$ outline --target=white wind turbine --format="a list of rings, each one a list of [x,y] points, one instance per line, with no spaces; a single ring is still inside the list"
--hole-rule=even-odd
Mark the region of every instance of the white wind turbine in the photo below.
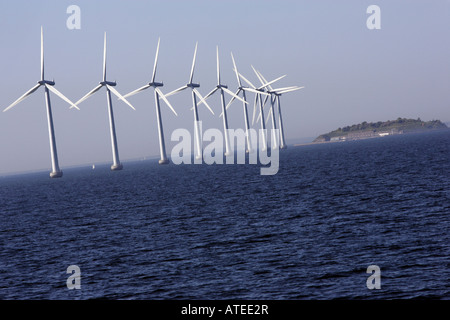
[[[265,87],[267,91],[271,97],[271,108],[268,115],[268,119],[270,116],[272,119],[272,125],[273,129],[276,129],[275,112],[274,106],[276,100],[278,107],[278,116],[280,131],[280,149],[286,149],[287,147],[286,142],[285,144],[284,130],[282,118],[280,99],[280,96],[285,93],[294,91],[299,90],[304,88],[304,86],[300,87],[296,86],[287,87],[274,89],[269,83],[268,85],[266,80],[261,73],[253,68],[255,73],[262,84],[266,83]],[[277,146],[277,139],[274,132],[273,138],[275,142],[273,146],[275,149]],[[268,97],[267,96],[263,104],[263,109],[266,102]]]
[[[213,111],[207,103],[200,93],[196,88],[200,87],[200,84],[196,83],[193,83],[193,78],[196,60],[197,49],[198,47],[198,43],[196,43],[192,65],[190,75],[189,82],[185,85],[165,95],[167,97],[182,91],[188,88],[192,88],[192,98],[194,114],[194,122],[195,136],[197,148],[197,153],[196,158],[201,160],[202,156],[202,148],[200,140],[201,135],[199,126],[198,105],[204,103],[211,113],[214,115]],[[201,100],[197,105],[197,96]]]
[[[162,87],[164,84],[159,82],[155,82],[155,79],[157,67],[160,43],[160,39],[158,39],[158,43],[156,53],[154,64],[153,72],[151,82],[146,85],[135,90],[125,95],[124,98],[126,98],[151,87],[154,87],[154,92],[156,109],[156,113],[158,128],[160,147],[161,160],[159,160],[159,164],[168,164],[169,161],[166,155],[165,143],[164,136],[159,99],[162,98],[176,116],[178,116],[176,112],[169,102],[165,96],[158,87]]]
[[[45,95],[48,125],[52,168],[50,175],[51,178],[57,178],[62,177],[63,173],[59,167],[58,161],[56,144],[53,121],[50,99],[49,91],[52,92],[75,108],[80,109],[72,102],[56,89],[54,88],[55,82],[53,81],[45,80],[44,73],[44,57],[43,34],[43,29],[41,26],[41,78],[36,85],[24,94],[14,102],[2,111],[4,112],[10,109],[25,99],[37,90],[39,87],[44,86],[45,90]]]
[[[259,100],[260,115],[257,120],[261,119],[261,130],[262,130],[261,134],[262,144],[263,146],[262,151],[265,151],[267,148],[267,141],[265,132],[266,126],[264,119],[264,114],[263,109],[264,107],[263,102],[262,95],[266,95],[266,98],[271,95],[263,90],[271,84],[285,77],[286,75],[280,77],[269,82],[261,80],[262,84],[259,88],[254,85],[240,73],[237,74],[258,93],[255,96],[253,114],[252,120],[252,124],[254,124],[257,105]]]
[[[222,113],[221,114],[223,121],[225,141],[225,156],[228,156],[232,154],[230,148],[228,130],[228,123],[226,110],[225,97],[225,92],[232,96],[235,99],[241,100],[245,104],[249,104],[246,100],[241,98],[228,89],[227,85],[222,84],[220,74],[219,50],[217,45],[216,49],[217,67],[217,83],[216,87],[211,90],[205,97],[205,100],[212,96],[216,91],[220,90],[221,96]]]
[[[111,92],[128,105],[134,110],[136,109],[113,87],[116,86],[116,82],[111,82],[106,80],[106,33],[105,31],[104,40],[104,44],[103,67],[103,78],[101,82],[93,89],[89,92],[76,103],[77,105],[82,102],[88,98],[103,87],[107,88],[106,89],[106,94],[107,98],[109,119],[111,140],[112,147],[113,163],[110,170],[121,170],[123,167],[121,163],[120,164],[115,128],[113,111],[111,99]]]

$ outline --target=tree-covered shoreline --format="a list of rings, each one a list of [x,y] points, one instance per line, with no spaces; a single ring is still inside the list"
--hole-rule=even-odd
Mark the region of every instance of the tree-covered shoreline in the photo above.
[[[314,142],[329,141],[333,139],[340,138],[344,140],[349,137],[353,137],[357,138],[359,134],[362,136],[371,136],[380,136],[386,134],[409,133],[429,130],[444,129],[449,129],[446,125],[439,120],[423,121],[419,118],[415,119],[400,118],[400,117],[395,120],[372,122],[369,123],[365,121],[359,124],[355,124],[337,129],[328,133],[321,135],[314,140]]]

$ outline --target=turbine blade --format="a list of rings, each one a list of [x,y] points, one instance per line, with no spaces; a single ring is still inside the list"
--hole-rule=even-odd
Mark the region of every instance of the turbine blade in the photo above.
[[[225,109],[226,110],[228,110],[229,107],[235,99],[234,97],[233,97],[226,106]],[[223,112],[218,116],[221,117],[223,116]]]
[[[257,105],[259,97],[259,94],[257,94],[255,95],[254,104],[253,112],[252,121],[252,125],[254,125],[255,121],[255,117]]]
[[[178,116],[178,115],[170,103],[167,99],[165,95],[163,94],[159,88],[155,88],[155,90],[164,101],[169,107],[176,116]]]
[[[103,86],[100,84],[97,86],[89,92],[83,97],[75,103],[75,105],[79,105],[82,102],[88,98],[100,89]]]
[[[259,89],[261,89],[265,87],[270,87],[271,84],[277,81],[278,81],[286,76],[287,75],[284,75],[280,77],[264,84],[264,85],[258,88]]]
[[[305,88],[303,87],[295,87],[297,88],[293,88],[285,90],[277,91],[278,94],[281,94],[294,91]]]
[[[43,34],[43,28],[41,25],[41,79],[43,82],[44,78],[44,48],[43,41],[44,43]]]
[[[206,100],[207,99],[212,95],[218,90],[218,87],[216,87],[208,93],[202,100]],[[197,104],[199,105],[204,102],[202,101],[201,101]]]
[[[119,98],[119,100],[122,100],[124,102],[134,110],[136,109],[131,105],[131,104],[113,87],[109,85],[106,85],[109,90]]]
[[[268,82],[266,78],[264,77],[260,71],[255,70],[259,75],[261,79],[265,82]]]
[[[234,70],[236,75],[239,86],[240,87],[242,87],[242,85],[238,72],[236,64],[234,58],[233,54],[231,51],[231,56],[234,68],[233,70]]]
[[[219,55],[219,51],[218,46],[216,46],[216,50],[217,64],[217,79],[218,83],[216,84],[220,85],[221,84],[220,79],[220,68]]]
[[[257,123],[260,119],[262,114],[263,111],[264,113],[264,107],[266,106],[263,105],[262,111],[262,113],[260,109],[260,112],[256,120]]]
[[[129,97],[149,88],[150,87],[152,87],[148,84],[135,90],[123,96],[125,98]]]
[[[13,103],[3,110],[4,113],[22,101],[37,90],[41,85],[42,84],[38,84],[29,90],[15,101]]]
[[[261,72],[255,70],[256,73],[257,71],[257,73],[262,80],[267,83],[268,82],[264,76],[263,76]]]
[[[256,71],[259,75],[260,77],[264,82],[265,83],[267,83],[268,82],[265,77],[260,73],[262,72]],[[273,87],[269,84],[268,86],[271,91],[275,90],[273,88]]]
[[[210,106],[206,103],[206,96],[204,99],[198,91],[199,90],[193,89],[194,92],[200,100],[202,104],[203,102],[205,105],[214,116],[214,113]],[[201,103],[197,104],[197,107],[199,104]]]
[[[196,59],[198,44],[198,42],[196,42],[196,44],[194,54],[191,70],[189,83],[192,83],[193,79],[194,72]]]
[[[226,88],[223,87],[222,89],[234,98],[239,100],[246,104],[247,104],[249,103],[235,94],[230,90]]]
[[[60,92],[55,88],[54,87],[49,85],[45,85],[45,87],[49,89],[51,91],[56,95],[66,102],[72,106],[69,108],[75,108],[79,110],[80,110],[71,100],[66,97]]]
[[[235,99],[234,95],[233,97],[229,102],[226,107],[226,111],[227,110]],[[235,94],[237,96],[238,96],[242,89],[238,89]]]
[[[260,75],[253,66],[252,64],[251,66],[252,68],[257,77],[263,86],[265,82],[266,82],[268,81],[263,81],[262,77]]]
[[[160,43],[160,39],[159,37],[158,42],[155,58],[153,71],[152,78],[151,82],[154,82],[155,80],[156,71],[157,67],[157,64],[159,52]]]
[[[227,105],[226,104],[225,110],[229,110],[228,109],[231,105],[232,103],[235,99],[234,95],[232,98]],[[242,89],[238,89],[235,94],[237,96],[238,96]],[[223,115],[223,111],[220,115],[221,118]]]
[[[281,91],[289,89],[298,88],[298,86],[292,86],[288,87],[285,87],[273,89],[273,91],[277,92],[280,91]]]
[[[260,119],[261,117],[261,112],[260,112],[256,120],[257,123]]]
[[[107,44],[106,33],[105,31],[104,38],[104,47],[103,64],[103,81],[106,81],[106,46]]]
[[[266,120],[266,121],[265,125],[266,123],[266,127],[268,123],[270,118],[272,115],[272,108],[270,108],[269,113]]]
[[[256,89],[256,88],[249,80],[245,78],[242,74],[238,73],[239,76],[249,85],[254,89]]]
[[[267,101],[269,97],[270,96],[266,96],[263,103],[263,108],[264,108]],[[271,96],[271,98],[272,98],[272,97]]]
[[[166,94],[165,96],[167,97],[175,94],[184,90],[188,88],[188,86],[186,85],[184,86],[183,86],[171,92]]]
[[[243,90],[251,92],[258,94],[260,94],[264,95],[269,96],[270,94],[266,92],[257,90],[250,88],[243,88]]]
[[[264,82],[262,79],[261,75],[260,75],[254,67],[255,66],[251,65],[252,70],[253,70],[257,77],[259,81],[263,84]]]
[[[200,104],[204,103],[206,104],[206,100],[218,90],[218,87],[216,87],[208,93],[204,98],[201,98],[197,104],[197,106],[202,105]],[[199,92],[196,90],[195,90],[195,91]]]
[[[263,113],[264,111],[264,109],[267,101],[269,97],[266,97],[263,103],[262,110]],[[271,104],[274,104],[275,103],[275,99],[272,95],[271,97]],[[257,119],[256,121],[260,121],[259,120],[261,116],[261,111],[260,114]],[[269,114],[266,120],[266,124],[267,126],[269,116]],[[270,114],[272,112],[272,108],[270,108],[269,110]]]

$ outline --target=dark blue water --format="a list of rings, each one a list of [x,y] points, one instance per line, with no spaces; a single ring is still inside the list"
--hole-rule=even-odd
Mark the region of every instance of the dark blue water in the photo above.
[[[0,299],[81,299],[98,298],[121,299],[333,299],[450,298],[450,173],[450,132],[395,136],[361,141],[293,147],[280,151],[280,171],[275,176],[261,176],[259,165],[178,165],[159,166],[156,161],[124,163],[124,171],[112,173],[108,167],[65,169],[63,179],[50,180],[47,172],[0,178]],[[77,264],[81,270],[81,290],[68,290],[66,268]],[[368,265],[378,265],[381,271],[381,289],[369,290],[366,285]]]

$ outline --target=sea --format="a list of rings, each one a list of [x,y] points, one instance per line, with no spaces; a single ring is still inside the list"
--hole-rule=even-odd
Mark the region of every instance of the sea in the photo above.
[[[123,162],[124,170],[112,172],[109,164],[63,169],[64,177],[50,180],[48,171],[0,177],[0,300],[74,300],[97,299],[126,300],[216,300],[228,299],[261,300],[402,299],[450,299],[450,131],[398,135],[365,140],[294,146],[280,152],[279,172],[274,175],[260,175],[261,166],[253,164],[180,164],[158,165],[157,160]]]

